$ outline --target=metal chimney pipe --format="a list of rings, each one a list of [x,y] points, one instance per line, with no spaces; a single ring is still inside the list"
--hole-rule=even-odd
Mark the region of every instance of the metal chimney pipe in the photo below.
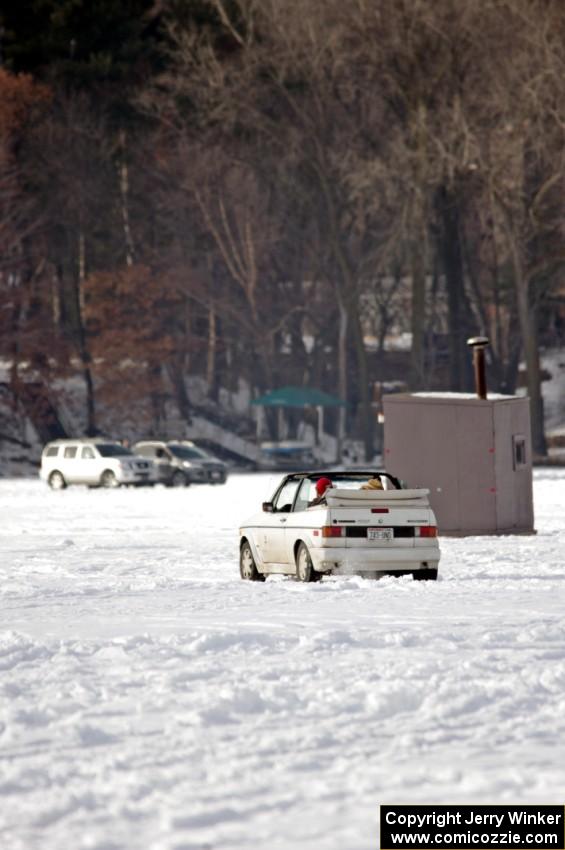
[[[489,339],[486,337],[472,337],[467,340],[467,345],[473,349],[473,360],[475,380],[475,384],[477,396],[481,399],[486,400],[487,396],[486,371],[485,364],[485,349],[489,344]]]

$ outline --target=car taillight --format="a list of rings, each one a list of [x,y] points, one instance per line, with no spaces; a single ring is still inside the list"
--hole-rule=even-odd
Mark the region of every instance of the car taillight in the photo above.
[[[386,508],[371,508],[371,513],[388,513],[390,509]]]
[[[343,536],[344,531],[344,527],[340,526],[325,526],[321,528],[322,537],[327,538],[339,537]]]
[[[437,526],[420,526],[415,528],[416,536],[429,538],[433,538],[437,537]]]

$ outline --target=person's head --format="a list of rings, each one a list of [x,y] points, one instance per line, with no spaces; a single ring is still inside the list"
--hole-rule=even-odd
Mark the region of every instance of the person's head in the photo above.
[[[332,481],[326,477],[322,477],[316,482],[315,487],[317,495],[319,498],[323,496],[328,488],[332,487]]]
[[[384,489],[380,478],[372,478],[361,487],[361,489],[368,490],[382,490]]]

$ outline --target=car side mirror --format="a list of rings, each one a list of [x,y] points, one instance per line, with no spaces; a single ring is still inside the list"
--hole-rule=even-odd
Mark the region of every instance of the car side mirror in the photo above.
[[[274,508],[273,507],[273,503],[271,502],[263,502],[262,506],[262,510],[265,512],[273,512]]]

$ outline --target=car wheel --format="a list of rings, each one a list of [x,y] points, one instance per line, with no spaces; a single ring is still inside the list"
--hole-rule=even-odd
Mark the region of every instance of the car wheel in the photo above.
[[[58,471],[53,471],[50,475],[48,481],[50,487],[55,490],[61,490],[66,488],[67,484],[62,474]]]
[[[174,472],[174,473],[171,479],[171,487],[181,487],[188,486],[189,482],[185,474],[182,471],[178,470]]]
[[[105,488],[115,488],[119,487],[119,483],[114,472],[111,470],[105,470],[101,477],[101,486]]]
[[[247,541],[244,541],[240,549],[240,575],[243,580],[254,581],[265,581],[266,576],[259,572],[256,565],[250,545]]]
[[[421,581],[433,581],[437,580],[438,574],[438,568],[425,568],[413,572],[413,576],[414,580]]]
[[[296,556],[296,579],[302,582],[311,582],[320,580],[322,578],[322,574],[314,569],[310,554],[305,544],[300,542]]]

